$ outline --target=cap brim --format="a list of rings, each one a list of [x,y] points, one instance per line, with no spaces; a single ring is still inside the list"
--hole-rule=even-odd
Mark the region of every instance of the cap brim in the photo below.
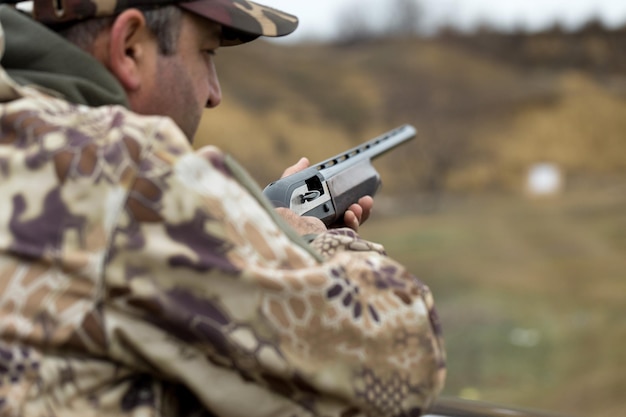
[[[221,24],[223,28],[222,46],[229,46],[236,45],[254,40],[260,36],[275,37],[285,36],[293,32],[298,27],[298,18],[292,15],[254,2],[243,0],[191,0],[178,3],[179,7]]]

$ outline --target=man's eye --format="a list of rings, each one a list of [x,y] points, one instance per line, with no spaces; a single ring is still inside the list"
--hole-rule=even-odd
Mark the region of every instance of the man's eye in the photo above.
[[[217,53],[218,52],[214,49],[204,49],[203,52],[204,53],[211,56],[215,56]]]

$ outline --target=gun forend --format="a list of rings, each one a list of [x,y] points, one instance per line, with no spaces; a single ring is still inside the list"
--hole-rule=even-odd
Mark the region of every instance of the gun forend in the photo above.
[[[375,158],[416,136],[417,132],[413,126],[407,124],[394,129],[384,134],[299,172],[270,183],[263,191],[264,195],[270,200],[275,207],[287,207],[302,216],[314,216],[319,218],[328,226],[343,218],[344,213],[350,205],[355,203],[362,197],[368,195],[373,196],[381,186],[380,176],[370,162]]]

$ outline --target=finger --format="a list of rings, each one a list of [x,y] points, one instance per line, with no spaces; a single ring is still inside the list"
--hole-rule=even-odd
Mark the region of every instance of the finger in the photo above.
[[[359,226],[359,222],[354,212],[350,210],[347,210],[344,215],[344,225],[354,230],[354,231],[358,231]]]
[[[353,213],[356,219],[356,220],[359,224],[361,223],[361,219],[363,215],[363,208],[358,204],[352,204],[348,209],[348,211]]]
[[[365,196],[361,198],[360,198],[358,202],[359,206],[361,206],[362,210],[362,215],[360,219],[359,218],[360,224],[363,224],[370,216],[371,212],[373,208],[374,202],[373,198],[370,196]]]
[[[294,174],[305,169],[309,166],[310,163],[307,157],[302,157],[297,163],[291,166],[286,169],[285,170],[282,175],[281,178]]]

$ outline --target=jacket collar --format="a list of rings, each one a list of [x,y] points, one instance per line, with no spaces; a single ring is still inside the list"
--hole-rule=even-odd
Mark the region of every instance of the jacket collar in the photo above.
[[[91,56],[46,27],[34,21],[24,14],[7,5],[0,5],[0,31],[4,33],[4,53],[0,50],[0,63],[13,81],[22,86],[33,87],[48,94],[61,97],[71,102],[95,107],[103,105],[121,105],[129,107],[125,92],[117,80],[104,66]]]

